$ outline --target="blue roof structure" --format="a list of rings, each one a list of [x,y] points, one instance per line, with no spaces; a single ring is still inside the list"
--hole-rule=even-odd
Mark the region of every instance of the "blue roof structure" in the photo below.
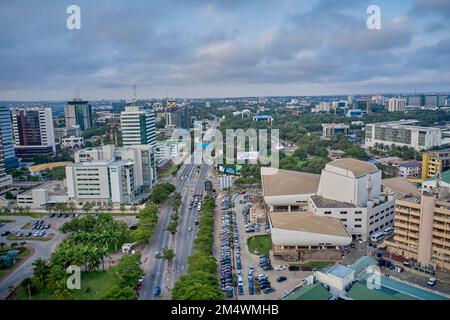
[[[340,265],[338,264],[325,269],[322,271],[340,278],[344,278],[354,272],[354,270],[353,269],[343,265]]]
[[[272,119],[272,116],[268,115],[257,115],[253,117],[254,119],[259,120],[265,120]]]

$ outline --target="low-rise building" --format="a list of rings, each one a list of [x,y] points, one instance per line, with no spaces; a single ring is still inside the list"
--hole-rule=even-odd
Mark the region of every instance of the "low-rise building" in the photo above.
[[[79,137],[71,136],[70,137],[62,138],[61,143],[62,146],[67,148],[74,149],[80,149],[84,147],[84,141],[83,137]]]
[[[418,161],[413,160],[411,161],[401,162],[398,167],[399,169],[399,176],[405,178],[409,179],[413,179],[420,178],[421,174],[421,171],[422,163]]]
[[[269,215],[269,223],[271,227],[272,247],[274,256],[279,256],[288,261],[308,260],[311,259],[325,260],[340,259],[341,255],[341,247],[351,244],[352,238],[338,218],[321,217],[310,212],[271,212]]]
[[[17,195],[17,205],[21,207],[29,207],[35,209],[44,209],[47,204],[67,203],[69,199],[67,195],[67,190],[66,186],[65,181],[49,181]]]
[[[326,124],[322,124],[322,138],[326,138],[327,139],[335,137],[340,134],[347,136],[350,132],[350,127],[348,124],[336,123],[330,123]]]
[[[442,141],[442,132],[440,128],[416,126],[417,120],[400,120],[402,121],[397,121],[378,123],[374,123],[366,125],[365,130],[365,147],[374,147],[378,144],[388,146],[394,145],[399,146],[405,146],[413,148],[417,150],[429,149],[437,146],[441,146]]]

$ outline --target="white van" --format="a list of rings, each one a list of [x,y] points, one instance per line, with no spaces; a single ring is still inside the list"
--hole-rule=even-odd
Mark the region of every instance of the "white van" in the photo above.
[[[384,235],[388,236],[394,233],[394,228],[392,227],[388,227],[384,229],[383,230]]]
[[[382,232],[378,232],[374,234],[371,237],[371,241],[375,243],[376,243],[382,240],[384,236],[384,233]]]

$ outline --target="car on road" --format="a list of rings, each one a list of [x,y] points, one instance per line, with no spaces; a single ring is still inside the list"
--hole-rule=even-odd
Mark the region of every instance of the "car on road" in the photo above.
[[[54,213],[50,215],[49,218],[53,218],[57,215]]]
[[[5,231],[0,235],[3,237],[10,235],[12,233],[9,231]]]
[[[161,290],[159,286],[157,287],[155,287],[154,292],[154,296],[157,297],[161,294]]]
[[[0,227],[2,227],[6,225],[6,223],[2,222],[0,222]]]
[[[196,224],[194,225],[199,225],[199,221],[197,220],[196,219],[194,223]]]
[[[161,256],[161,255],[160,251],[156,251],[155,253],[155,257],[158,258],[162,257]]]
[[[193,230],[191,226],[190,228],[189,226],[188,231],[192,231]]]
[[[276,281],[280,283],[286,281],[287,279],[288,278],[284,276],[280,276],[276,278]]]
[[[31,232],[29,232],[25,234],[25,237],[30,237],[34,234]]]
[[[437,280],[436,278],[431,278],[427,281],[427,285],[432,286],[434,286],[436,284]]]
[[[23,235],[23,233],[19,231],[17,232],[16,233],[16,237],[22,237]]]
[[[274,267],[274,270],[277,271],[282,271],[286,269],[286,266],[280,265],[278,265]]]
[[[57,218],[60,218],[64,215],[61,213],[59,214],[58,214]]]

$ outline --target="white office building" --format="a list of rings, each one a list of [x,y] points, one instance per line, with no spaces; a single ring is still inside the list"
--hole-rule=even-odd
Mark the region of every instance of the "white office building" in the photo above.
[[[389,146],[393,145],[410,147],[416,149],[416,150],[429,149],[436,146],[441,146],[442,142],[442,133],[441,129],[432,127],[424,127],[416,126],[417,120],[402,120],[390,122],[376,123],[366,125],[365,130],[365,147],[373,147],[377,144]]]
[[[390,98],[392,99],[388,99],[385,103],[385,108],[390,112],[404,112],[406,109],[406,103],[407,103],[406,99],[398,98]]]
[[[124,146],[141,145],[148,144],[154,148],[156,145],[156,139],[155,112],[152,110],[143,108],[135,105],[125,106],[125,111],[122,111],[120,116],[123,144]]]
[[[67,186],[69,198],[79,202],[93,202],[99,204],[111,203],[115,204],[124,203],[132,203],[140,197],[147,195],[151,191],[153,184],[153,177],[152,158],[154,157],[152,149],[149,145],[145,145],[129,146],[121,148],[117,148],[112,145],[107,145],[100,148],[91,148],[81,150],[75,154],[75,164],[66,167]]]

